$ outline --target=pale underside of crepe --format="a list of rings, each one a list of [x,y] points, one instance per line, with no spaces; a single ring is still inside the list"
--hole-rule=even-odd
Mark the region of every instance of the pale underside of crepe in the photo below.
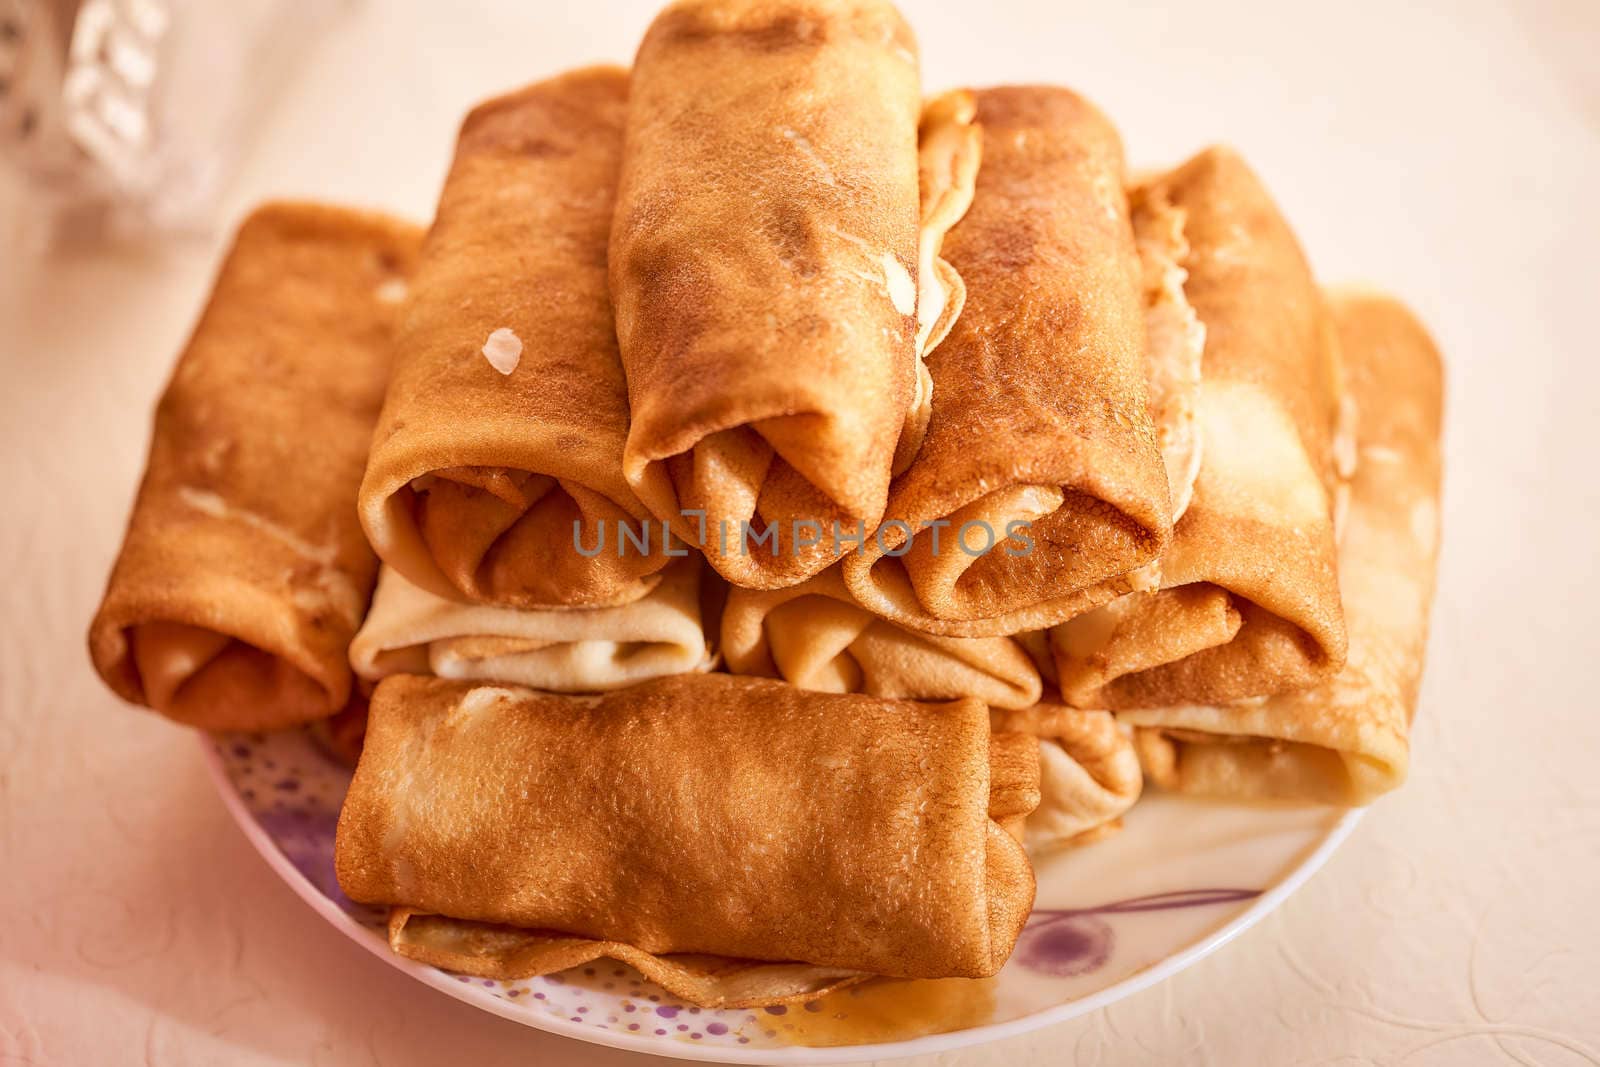
[[[921,209],[919,236],[915,393],[896,447],[891,473],[896,476],[909,467],[922,445],[932,413],[933,381],[925,357],[948,336],[966,303],[966,286],[960,274],[940,254],[945,237],[970,209],[982,154],[982,128],[976,123],[977,99],[967,90],[952,90],[926,102],[919,125],[919,198]]]
[[[1178,524],[1192,499],[1203,456],[1203,438],[1200,432],[1197,408],[1203,361],[1205,327],[1183,290],[1189,274],[1183,265],[1191,252],[1184,231],[1185,215],[1156,186],[1132,195],[1130,213],[1141,266],[1146,345],[1145,366],[1148,403],[1168,481],[1173,523]],[[1159,579],[1160,560],[1151,565],[1153,579]]]
[[[1009,733],[1030,734],[1038,739],[1040,762],[1040,800],[1037,808],[1027,816],[1023,841],[1030,855],[1038,856],[1098,841],[1121,830],[1121,817],[1142,795],[1143,775],[1130,728],[1118,723],[1110,712],[1076,709],[1051,701],[1020,710],[991,709],[991,729],[998,735]]]
[[[1404,781],[1409,753],[1408,735],[1422,672],[1437,559],[1443,376],[1438,353],[1421,325],[1397,302],[1378,295],[1333,293],[1332,302],[1348,375],[1360,415],[1360,463],[1353,472],[1348,513],[1340,545],[1340,579],[1350,636],[1348,661],[1340,674],[1313,688],[1238,707],[1184,707],[1126,712],[1122,718],[1138,726],[1139,752],[1154,783],[1184,792],[1352,805],[1365,803]]]
[[[616,67],[594,67],[569,73],[479,105],[466,117],[397,341],[398,356],[361,494],[361,518],[380,556],[411,582],[435,595],[518,608],[614,606],[637,600],[651,590],[668,561],[662,534],[621,474],[629,419],[627,394],[608,294],[606,255],[628,97],[628,72]]]
[[[722,652],[731,673],[780,678],[807,690],[841,693],[858,692],[881,697],[920,700],[948,700],[970,695],[993,707],[1026,708],[1038,702],[1042,690],[1038,670],[1028,654],[1010,638],[948,638],[911,631],[873,615],[854,600],[836,566],[799,585],[778,591],[732,590],[722,618]]]
[[[427,674],[460,679],[507,682],[554,692],[596,692],[612,690],[665,675],[709,669],[711,661],[700,616],[699,561],[688,557],[667,568],[654,588],[640,600],[614,607],[520,610],[443,599],[415,586],[390,567],[382,570],[371,610],[350,647],[350,661],[358,677],[371,682],[395,673]]]
[[[720,574],[739,585],[768,589],[794,584],[826,568],[842,551],[832,532],[869,532],[880,520],[897,445],[911,450],[925,418],[928,391],[917,370],[919,349],[933,346],[959,311],[963,288],[937,250],[969,194],[980,142],[959,94],[930,103],[917,142],[921,107],[914,37],[897,12],[881,0],[790,0],[759,6],[709,0],[670,7],[649,29],[636,61],[623,179],[611,249],[612,292],[634,414],[624,469],[642,500],[685,541],[701,547]],[[776,530],[777,546],[746,537],[743,525]]]
[[[388,932],[391,949],[402,956],[458,973],[502,980],[518,980],[554,973],[608,957],[632,967],[650,981],[691,1004],[710,1009],[766,1007],[808,1000],[876,977],[856,970],[800,963],[752,960],[693,953],[650,953],[623,942],[580,938],[561,934],[419,913],[407,908],[391,909]],[[1035,759],[1033,744],[1017,744],[1025,730],[1011,736],[997,735],[991,742],[991,796],[988,816],[1015,839],[1025,831],[1032,834],[1030,812],[1040,800],[1037,770],[1029,774],[1028,763]]]
[[[669,677],[601,696],[571,697],[405,676],[384,679],[374,694],[366,746],[342,813],[335,857],[340,883],[352,899],[490,923],[623,942],[653,956],[693,954],[806,962],[831,971],[919,977],[991,976],[1008,956],[1032,904],[1033,878],[1020,839],[1025,816],[1039,803],[1039,745],[1029,734],[990,735],[988,712],[975,700],[935,705],[806,692],[772,681],[723,675]],[[481,960],[482,973],[509,975],[500,955]],[[780,995],[798,995],[791,980]]]
[[[414,266],[422,231],[391,219],[323,205],[283,203],[260,207],[241,227],[207,305],[157,409],[150,455],[123,546],[89,636],[91,657],[103,678],[119,695],[184,723],[208,729],[275,730],[334,714],[345,704],[353,686],[344,650],[365,611],[378,565],[354,517],[354,497],[387,375],[395,307],[389,296]]]
[[[1227,703],[1305,687],[1336,672],[1344,661],[1346,638],[1337,583],[1334,500],[1340,482],[1334,434],[1346,405],[1341,393],[1338,347],[1326,308],[1293,235],[1252,173],[1228,150],[1212,149],[1135,193],[1149,273],[1176,280],[1172,262],[1183,271],[1182,288],[1204,331],[1152,328],[1152,335],[1198,336],[1203,340],[1202,375],[1192,393],[1200,443],[1185,461],[1199,464],[1191,495],[1159,568],[1160,589],[1134,593],[1054,628],[1052,634],[1063,696],[1076,706],[1118,710],[1189,703]],[[1185,459],[1180,448],[1169,454],[1169,461]]]
[[[882,529],[843,559],[845,578],[858,601],[875,613],[910,628],[947,636],[994,636],[1041,628],[1090,609],[1135,586],[1129,573],[1157,558],[1171,534],[1171,503],[1145,387],[1145,332],[1139,260],[1129,219],[1120,140],[1111,124],[1088,102],[1064,89],[1008,88],[975,93],[985,148],[971,207],[946,240],[942,252],[966,281],[968,299],[949,336],[926,359],[934,385],[930,425],[914,462],[894,480]]]
[[[388,931],[390,947],[398,955],[456,973],[505,981],[518,980],[559,972],[608,958],[632,967],[648,980],[688,1003],[711,1009],[764,1007],[809,1000],[870,978],[858,971],[796,963],[753,961],[699,954],[651,954],[621,942],[578,938],[556,933],[454,919],[397,908],[391,910]]]

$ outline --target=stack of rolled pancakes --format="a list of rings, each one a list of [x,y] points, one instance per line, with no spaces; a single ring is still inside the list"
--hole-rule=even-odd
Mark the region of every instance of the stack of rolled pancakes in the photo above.
[[[330,206],[269,204],[245,221],[160,404],[146,474],[90,642],[95,667],[122,697],[210,731],[367,725],[336,842],[338,879],[350,898],[389,907],[394,951],[468,974],[517,979],[612,956],[694,1004],[775,1005],[874,977],[985,977],[1004,965],[1034,900],[1033,859],[1114,833],[1146,782],[1175,793],[1358,806],[1401,783],[1422,664],[1437,545],[1441,368],[1426,333],[1386,297],[1322,291],[1269,193],[1235,152],[1215,147],[1171,170],[1130,181],[1116,128],[1083,97],[1053,86],[957,90],[924,101],[912,31],[883,0],[684,0],[650,26],[632,69],[584,68],[478,105],[465,119],[431,229]]]

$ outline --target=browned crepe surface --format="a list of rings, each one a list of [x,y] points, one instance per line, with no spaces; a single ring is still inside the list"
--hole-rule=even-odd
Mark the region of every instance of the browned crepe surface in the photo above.
[[[1025,708],[1040,700],[1040,673],[1027,652],[1009,637],[951,638],[916,632],[873,615],[854,600],[836,566],[798,585],[780,590],[732,589],[722,620],[722,651],[730,673],[782,678],[801,688],[831,692],[859,692],[898,699],[947,700],[972,696],[993,707]]]
[[[917,977],[990,975],[1005,961],[1031,905],[1034,879],[1020,846],[1000,825],[1020,820],[1038,801],[1036,747],[990,743],[988,714],[976,700],[940,705],[804,692],[777,682],[721,674],[666,678],[599,697],[579,698],[405,676],[385,679],[375,691],[363,757],[342,811],[337,844],[338,880],[353,899],[471,920],[625,943],[653,955],[689,952]]]
[[[212,729],[272,729],[331,715],[345,704],[352,687],[344,652],[366,609],[377,566],[354,513],[356,491],[388,372],[395,292],[414,264],[420,231],[389,218],[320,205],[279,203],[259,208],[240,228],[207,304],[157,408],[150,454],[122,548],[89,635],[91,657],[103,678],[121,696],[191,725]]]
[[[627,103],[627,73],[615,67],[578,70],[482,104],[466,117],[396,344],[397,360],[361,493],[362,520],[381,557],[413,583],[437,595],[522,608],[625,604],[646,594],[667,562],[656,523],[650,523],[648,552],[619,543],[622,524],[641,534],[648,515],[622,477],[622,453],[628,430],[627,394],[613,327],[606,275],[606,254]],[[509,329],[523,346],[515,368],[503,375],[482,353],[492,333]],[[587,557],[574,547],[574,522],[586,552],[604,538],[602,551]]]
[[[926,358],[933,382],[932,419],[917,459],[893,484],[882,532],[842,563],[851,589],[863,605],[906,626],[958,637],[1008,634],[1056,623],[1129,588],[1126,582],[1095,588],[1157,557],[1171,531],[1165,473],[1146,406],[1143,359],[1144,329],[1139,268],[1123,186],[1123,149],[1114,128],[1091,104],[1065,89],[1022,86],[976,93],[984,147],[973,204],[945,241],[943,253],[967,283],[967,304],[946,341]],[[969,554],[956,543],[962,525],[968,521],[986,521],[998,546],[978,557],[990,537],[980,525],[968,531]],[[949,527],[917,533],[902,556],[886,554],[904,543],[906,531],[942,519]],[[1012,521],[1030,522],[1031,551],[1006,535]]]
[[[1152,779],[1162,786],[1187,792],[1345,804],[1362,804],[1403,782],[1408,764],[1408,736],[1423,668],[1438,548],[1443,375],[1438,353],[1421,325],[1398,303],[1381,295],[1335,294],[1332,304],[1357,417],[1359,452],[1340,548],[1340,579],[1349,631],[1348,663],[1339,674],[1314,688],[1238,708],[1185,707],[1134,712],[1124,716],[1139,727],[1140,751]]]
[[[1183,214],[1185,295],[1206,330],[1198,399],[1202,457],[1193,497],[1160,564],[1160,591],[1139,593],[1053,630],[1063,693],[1075,705],[1115,709],[1236,701],[1308,686],[1340,669],[1347,640],[1338,592],[1332,505],[1336,481],[1332,439],[1340,398],[1337,348],[1327,311],[1294,235],[1258,180],[1233,152],[1217,147],[1135,192],[1135,199],[1160,200]]]
[[[625,458],[626,476],[653,513],[706,552],[718,572],[737,584],[770,589],[801,581],[838,557],[831,528],[871,530],[881,517],[895,448],[914,395],[919,206],[917,131],[920,105],[915,40],[895,9],[881,0],[691,0],[670,6],[652,23],[636,58],[621,183],[611,241],[611,286],[633,417]],[[750,541],[742,554],[742,522],[777,529],[778,549]],[[813,520],[818,544],[800,547],[794,528]]]

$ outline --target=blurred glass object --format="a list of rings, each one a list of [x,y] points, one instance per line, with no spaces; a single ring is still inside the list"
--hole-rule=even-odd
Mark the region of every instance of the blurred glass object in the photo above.
[[[261,121],[265,103],[281,88],[294,49],[300,48],[348,5],[320,0],[0,0],[0,243],[15,253],[37,252],[61,243],[139,237],[208,227],[220,191]]]

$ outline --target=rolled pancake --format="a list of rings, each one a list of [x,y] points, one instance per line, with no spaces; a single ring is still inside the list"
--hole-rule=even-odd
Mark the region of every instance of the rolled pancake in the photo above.
[[[918,700],[948,700],[971,696],[993,707],[1026,708],[1038,702],[1041,690],[1040,674],[1027,652],[1009,638],[950,638],[914,632],[871,614],[853,599],[836,566],[795,587],[766,591],[732,588],[722,619],[722,651],[730,673],[779,678],[807,690]]]
[[[699,603],[699,560],[685,558],[663,572],[662,580],[642,599],[615,607],[521,610],[443,599],[413,585],[391,568],[383,567],[368,617],[350,646],[350,661],[357,675],[370,682],[395,673],[428,674],[457,679],[506,682],[556,692],[601,692],[667,675],[706,669],[710,663]]]
[[[988,976],[1005,962],[1032,904],[1033,874],[1013,830],[1038,801],[1037,748],[1027,737],[991,742],[987,710],[974,699],[941,705],[805,692],[774,681],[714,674],[672,676],[600,696],[574,697],[408,676],[388,677],[375,690],[363,754],[340,817],[335,865],[342,889],[357,901],[628,946],[653,956],[694,953],[905,977]]]
[[[1027,734],[1038,739],[1040,764],[1040,803],[1025,819],[1024,842],[1030,855],[1040,855],[1102,839],[1121,829],[1121,816],[1135,804],[1142,792],[1143,776],[1130,729],[1118,723],[1112,713],[1071,708],[1059,703],[1052,694],[1050,700],[1021,710],[991,709],[991,729],[996,735]]]
[[[1141,758],[1152,780],[1162,787],[1188,793],[1354,805],[1365,803],[1404,781],[1408,762],[1408,739],[1423,668],[1438,549],[1443,374],[1438,353],[1422,326],[1397,301],[1377,295],[1335,293],[1331,299],[1348,381],[1359,413],[1359,463],[1352,478],[1349,510],[1340,545],[1340,581],[1349,631],[1349,658],[1342,672],[1317,687],[1238,707],[1189,706],[1126,712],[1121,718],[1137,726]]]
[[[1255,175],[1228,149],[1214,148],[1135,191],[1135,220],[1168,227],[1177,215],[1183,236],[1183,292],[1204,328],[1203,362],[1196,407],[1202,457],[1190,502],[1160,563],[1160,590],[1136,592],[1052,629],[1063,696],[1075,706],[1117,710],[1194,703],[1227,703],[1307,687],[1342,667],[1347,642],[1338,589],[1333,504],[1338,478],[1334,443],[1343,387],[1331,321],[1295,237]]]
[[[894,7],[882,0],[689,0],[670,5],[651,26],[636,57],[620,189],[611,241],[611,289],[633,416],[623,463],[628,480],[653,514],[706,553],[716,571],[737,585],[770,589],[795,584],[839,558],[848,535],[869,532],[881,517],[898,441],[919,428],[916,361],[919,331],[930,344],[942,314],[924,283],[926,331],[918,328],[919,264],[930,248],[919,232],[919,185],[950,187],[918,173],[919,87],[914,38]],[[956,134],[953,154],[930,150],[926,165],[966,158],[972,138]],[[959,106],[932,111],[934,127],[963,120]],[[949,225],[951,211],[931,205],[926,222],[933,228]],[[941,172],[950,180],[970,179],[973,166],[951,164]]]
[[[975,94],[984,155],[971,207],[944,243],[943,253],[967,283],[968,299],[948,338],[926,358],[933,382],[932,420],[915,462],[893,481],[884,525],[842,564],[851,592],[869,610],[905,626],[947,636],[994,636],[1052,625],[1132,588],[1127,574],[1157,558],[1171,536],[1171,509],[1162,459],[1146,399],[1140,266],[1129,218],[1120,139],[1109,122],[1087,101],[1064,89],[1024,87],[984,90]]]
[[[621,474],[629,421],[626,386],[616,343],[606,277],[607,247],[627,103],[627,73],[612,66],[569,73],[479,105],[466,117],[400,329],[396,363],[360,495],[362,523],[379,555],[411,583],[438,596],[519,608],[617,605],[641,598],[667,563],[661,534]]]
[[[352,681],[345,651],[367,608],[377,565],[354,513],[356,491],[387,378],[397,291],[414,265],[421,230],[389,218],[321,205],[281,203],[259,207],[239,228],[208,302],[157,407],[149,458],[119,556],[89,633],[90,655],[99,673],[117,694],[189,725],[216,730],[262,730],[288,727],[336,713],[350,697]]]
[[[653,955],[622,942],[575,938],[549,932],[422,914],[403,908],[391,909],[388,932],[391,949],[402,956],[459,973],[503,980],[519,980],[580,966],[605,957],[625,963],[682,1000],[707,1008],[753,1008],[805,1001],[869,979],[871,975],[847,968],[738,959],[700,954]],[[1039,799],[1034,781],[1039,771],[1031,770],[1039,744],[1031,738],[999,736],[991,740],[991,778],[990,817],[1017,837],[1030,809]],[[997,783],[1010,781],[1017,784],[997,788]]]

